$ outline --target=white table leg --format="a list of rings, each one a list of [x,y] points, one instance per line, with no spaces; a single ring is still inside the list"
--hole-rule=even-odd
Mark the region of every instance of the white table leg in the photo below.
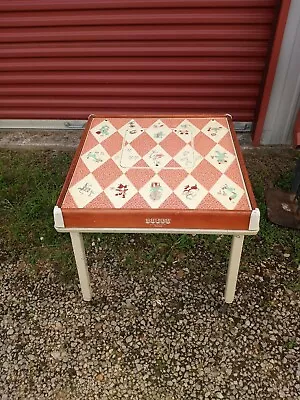
[[[235,292],[238,274],[241,256],[242,251],[243,247],[244,235],[237,236],[233,236],[230,257],[228,269],[225,293],[225,303],[232,303],[234,299]]]
[[[90,284],[90,280],[86,258],[82,233],[78,232],[70,232],[71,239],[75,258],[78,272],[81,289],[84,301],[90,301],[92,296]]]

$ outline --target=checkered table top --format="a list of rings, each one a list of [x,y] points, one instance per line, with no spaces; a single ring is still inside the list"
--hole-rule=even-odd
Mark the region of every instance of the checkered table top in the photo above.
[[[162,228],[174,232],[187,231],[191,229],[217,231],[240,230],[258,230],[259,215],[250,183],[231,119],[227,116],[180,116],[110,117],[90,116],[54,211],[55,227],[64,229],[75,228],[89,230],[121,229],[125,230],[154,229]]]
[[[251,205],[240,166],[227,117],[209,118],[155,118],[146,117],[142,118],[94,118],[85,138],[62,204],[62,208],[71,209],[161,209],[184,210],[251,210]]]

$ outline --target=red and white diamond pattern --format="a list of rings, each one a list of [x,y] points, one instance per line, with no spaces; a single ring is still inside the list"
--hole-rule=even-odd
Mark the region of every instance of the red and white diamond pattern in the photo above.
[[[196,151],[188,144],[187,144],[174,156],[174,160],[180,165],[180,167],[188,172],[190,172],[201,162],[202,158],[200,154]]]
[[[78,208],[82,208],[86,206],[100,194],[103,190],[96,179],[92,173],[90,173],[82,179],[69,189],[70,193],[72,196]]]
[[[172,130],[165,124],[160,120],[157,120],[157,121],[150,126],[150,127],[146,129],[146,131],[155,142],[158,143],[160,142],[167,137]]]
[[[180,123],[176,128],[176,130],[175,130],[178,136],[187,143],[192,142],[193,138],[200,130],[189,121],[189,120],[186,119]]]
[[[119,129],[119,133],[124,137],[127,143],[131,143],[134,140],[140,135],[144,132],[144,130],[135,120],[131,120]]]
[[[95,170],[100,166],[110,159],[109,155],[106,151],[101,145],[102,144],[99,144],[93,148],[92,149],[81,156],[82,162],[83,161],[89,170],[89,171],[93,172]]]
[[[219,170],[220,172],[225,173],[227,169],[228,169],[235,159],[235,156],[231,153],[222,147],[221,145],[217,144],[217,145],[213,147],[211,151],[206,155],[205,159],[212,164],[215,168]]]
[[[245,192],[229,178],[223,174],[221,177],[210,190],[210,193],[223,205],[229,210],[233,210]]]
[[[207,120],[199,127],[188,119],[183,120],[170,128],[163,120],[159,119],[146,126],[140,121],[131,120],[117,128],[108,120],[101,121],[89,132],[86,141],[92,136],[97,139],[98,144],[80,156],[90,173],[76,180],[77,183],[69,187],[69,192],[78,208],[88,207],[91,202],[98,196],[107,196],[108,202],[115,208],[123,208],[133,197],[142,196],[141,204],[147,203],[150,209],[164,208],[164,202],[170,207],[170,199],[175,196],[181,201],[177,203],[188,209],[201,209],[201,202],[207,203],[208,199],[213,197],[215,204],[220,204],[220,208],[231,210],[235,209],[246,192],[244,187],[237,184],[235,178],[225,175],[233,167],[239,172],[233,145],[231,152],[220,144],[225,135],[229,134],[229,129],[216,120]],[[118,146],[105,146],[105,140],[112,140],[115,134],[123,137],[123,143]],[[168,184],[164,179],[168,170]],[[206,176],[206,171],[211,176]],[[110,150],[106,152],[105,147]]]
[[[92,133],[92,134],[98,141],[100,143],[109,137],[117,131],[117,129],[112,125],[110,121],[106,120],[105,120],[103,121],[102,121],[89,131]]]
[[[202,129],[201,131],[213,140],[218,143],[228,132],[228,129],[221,124],[217,121],[215,119],[211,119]]]
[[[141,161],[141,157],[138,153],[130,144],[126,144],[126,146],[124,146],[121,152],[120,164],[120,167],[128,169],[128,168],[132,168],[140,159]]]
[[[103,191],[107,196],[115,208],[122,208],[137,192],[137,190],[132,183],[126,176],[127,175],[123,175],[119,177]]]
[[[148,152],[143,158],[147,165],[156,172],[162,169],[171,161],[172,157],[159,145],[157,145]]]
[[[163,202],[172,194],[172,189],[170,189],[168,185],[163,181],[159,175],[156,175],[148,181],[139,191],[139,192],[144,199],[149,205],[150,207],[155,209],[160,207]]]
[[[174,191],[178,198],[190,209],[196,209],[207,194],[208,192],[195,178],[190,175],[188,175],[178,186]]]

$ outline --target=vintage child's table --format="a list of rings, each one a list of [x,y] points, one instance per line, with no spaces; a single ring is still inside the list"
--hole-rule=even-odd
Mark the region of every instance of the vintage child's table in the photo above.
[[[226,284],[225,301],[229,303],[233,302],[244,236],[258,233],[260,214],[256,203],[238,142],[230,116],[173,116],[158,117],[152,116],[138,117],[132,116],[107,118],[91,115],[89,119],[54,210],[55,227],[57,231],[70,233],[84,301],[91,300],[91,289],[82,236],[83,232],[92,232],[206,234],[223,234],[232,235],[233,239]]]

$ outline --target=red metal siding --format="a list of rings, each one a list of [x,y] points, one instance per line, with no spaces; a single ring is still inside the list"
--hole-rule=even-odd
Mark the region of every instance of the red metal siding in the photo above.
[[[90,113],[101,114],[127,113],[135,111],[139,113],[231,113],[236,120],[254,121],[267,64],[269,50],[272,43],[278,8],[280,1],[276,0],[185,0],[79,0],[42,2],[37,0],[0,1],[0,118],[46,118],[85,119]]]

